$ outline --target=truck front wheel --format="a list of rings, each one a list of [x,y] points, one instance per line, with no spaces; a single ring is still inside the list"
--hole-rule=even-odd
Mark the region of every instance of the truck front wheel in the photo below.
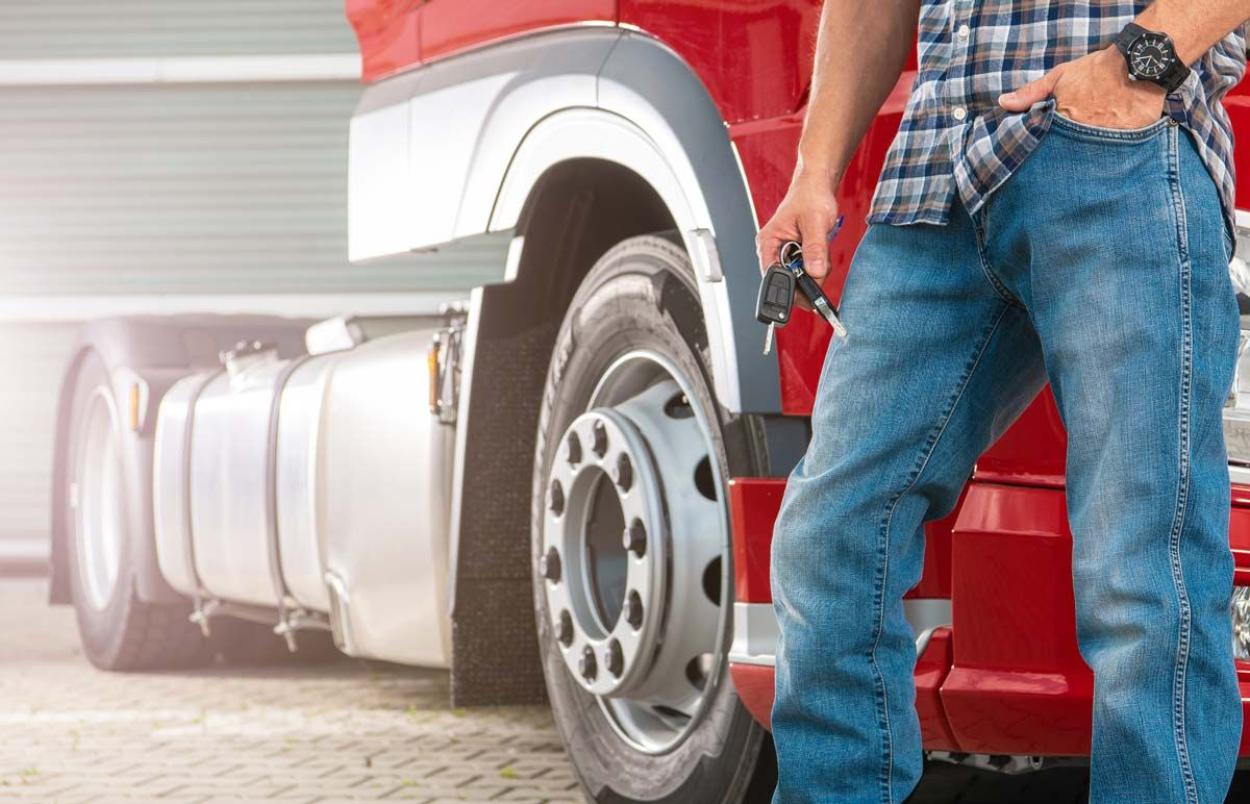
[[[188,619],[190,605],[147,603],[136,596],[132,550],[132,471],[128,470],[123,441],[122,421],[106,368],[96,353],[88,353],[80,363],[72,402],[67,479],[70,487],[61,496],[67,503],[67,546],[71,593],[84,653],[95,666],[110,670],[132,670],[198,664],[212,657],[205,639]]]
[[[708,343],[689,259],[681,248],[661,237],[643,236],[620,243],[599,259],[577,292],[557,337],[541,410],[535,467],[532,539],[537,625],[546,683],[554,715],[582,785],[597,802],[733,803],[764,796],[771,790],[771,749],[766,735],[740,704],[727,671],[733,579],[728,526],[725,416],[710,392]]]

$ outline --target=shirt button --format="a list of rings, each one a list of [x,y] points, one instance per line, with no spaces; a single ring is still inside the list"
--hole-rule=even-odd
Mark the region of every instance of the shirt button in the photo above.
[[[958,38],[963,39],[968,38],[970,31],[968,24],[961,24],[956,31]]]
[[[967,115],[967,111],[965,107],[961,106],[956,106],[952,109],[951,113],[954,118],[959,121],[964,120]]]

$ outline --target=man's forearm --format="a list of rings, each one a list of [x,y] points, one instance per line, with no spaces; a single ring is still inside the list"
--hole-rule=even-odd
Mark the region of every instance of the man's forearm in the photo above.
[[[1181,61],[1190,66],[1212,46],[1250,16],[1250,3],[1245,0],[1156,0],[1136,18],[1138,24],[1148,29],[1167,33],[1171,38]]]
[[[799,170],[826,174],[834,184],[838,181],[864,132],[897,81],[913,43],[919,10],[919,0],[883,0],[867,14],[861,0],[826,0],[820,21],[810,97],[799,146]]]

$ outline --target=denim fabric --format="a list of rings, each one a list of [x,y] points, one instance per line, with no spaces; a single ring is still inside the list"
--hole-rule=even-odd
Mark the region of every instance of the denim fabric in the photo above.
[[[914,789],[922,770],[922,747],[914,700],[915,637],[905,618],[901,598],[922,576],[923,523],[949,514],[979,455],[1008,427],[1049,380],[1069,436],[1066,471],[1079,648],[1094,673],[1091,802],[1221,803],[1232,777],[1243,722],[1232,657],[1229,610],[1233,567],[1227,536],[1230,488],[1221,417],[1235,362],[1239,322],[1219,193],[1187,130],[1167,117],[1139,130],[1110,130],[1069,121],[1050,109],[1047,131],[1032,155],[972,216],[957,203],[949,224],[871,225],[857,251],[842,292],[841,313],[850,337],[834,339],[823,363],[808,450],[790,477],[773,537],[771,581],[780,628],[773,727],[781,774],[774,802],[900,802]]]

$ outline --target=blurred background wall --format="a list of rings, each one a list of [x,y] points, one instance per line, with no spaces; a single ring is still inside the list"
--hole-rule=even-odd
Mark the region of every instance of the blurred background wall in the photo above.
[[[0,559],[46,554],[53,417],[59,380],[81,321],[100,315],[191,311],[260,312],[310,316],[429,309],[449,296],[445,289],[471,284],[475,266],[455,263],[419,270],[404,262],[351,267],[346,261],[346,153],[348,122],[359,93],[357,51],[340,0],[43,0],[0,5],[0,300]]]

